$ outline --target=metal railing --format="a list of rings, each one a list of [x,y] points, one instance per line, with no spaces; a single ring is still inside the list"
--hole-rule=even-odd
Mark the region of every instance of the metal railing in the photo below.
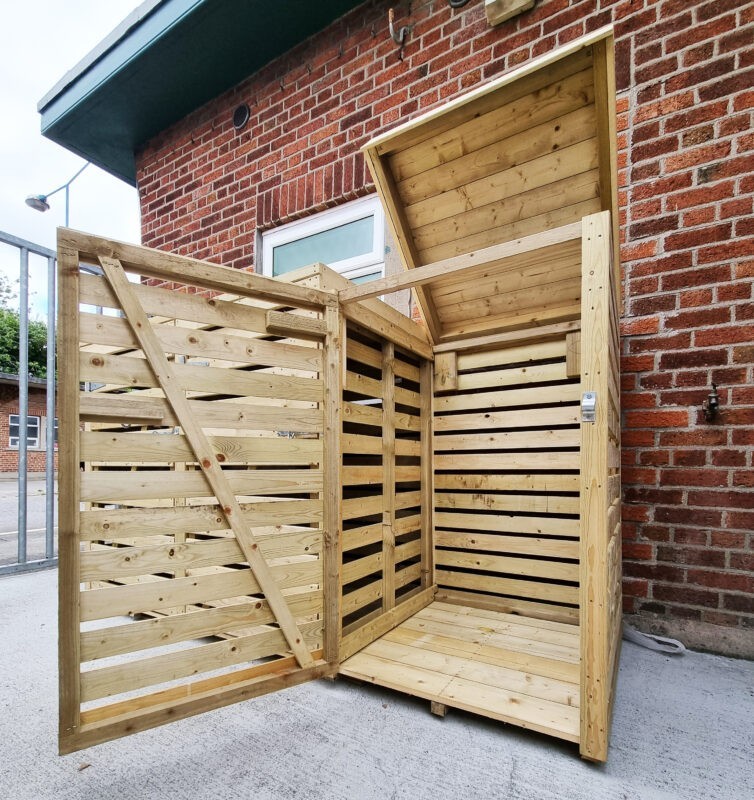
[[[15,248],[19,251],[19,363],[18,376],[19,398],[18,497],[17,554],[15,562],[0,565],[0,575],[34,570],[56,565],[54,509],[55,487],[55,334],[56,312],[56,252],[28,241],[0,231],[0,242]],[[32,254],[47,259],[47,326],[46,349],[46,415],[45,438],[45,543],[44,558],[29,561],[28,556],[28,435],[29,405],[29,258]]]

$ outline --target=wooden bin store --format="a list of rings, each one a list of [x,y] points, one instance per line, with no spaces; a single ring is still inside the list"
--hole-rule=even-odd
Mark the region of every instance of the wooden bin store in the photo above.
[[[612,32],[604,29],[369,142],[364,151],[407,270],[358,286],[318,263],[282,281],[71,231],[60,231],[60,749],[67,752],[323,676],[346,675],[430,700],[437,714],[454,707],[577,743],[583,758],[606,760],[621,624],[617,211]],[[378,298],[412,287],[425,324],[414,323]]]

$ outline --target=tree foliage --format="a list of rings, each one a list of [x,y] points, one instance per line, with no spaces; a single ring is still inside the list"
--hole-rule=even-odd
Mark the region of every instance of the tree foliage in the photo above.
[[[14,298],[14,292],[7,277],[0,275],[0,371],[9,374],[19,374],[19,313],[7,307]],[[47,349],[46,345],[47,329],[44,322],[29,320],[29,375],[38,378],[46,378],[46,367]]]

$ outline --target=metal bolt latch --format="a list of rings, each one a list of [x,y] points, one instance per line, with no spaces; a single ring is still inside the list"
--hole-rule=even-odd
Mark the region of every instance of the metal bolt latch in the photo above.
[[[597,396],[596,392],[586,392],[582,394],[581,409],[581,421],[587,423],[594,423],[596,419],[596,410]]]

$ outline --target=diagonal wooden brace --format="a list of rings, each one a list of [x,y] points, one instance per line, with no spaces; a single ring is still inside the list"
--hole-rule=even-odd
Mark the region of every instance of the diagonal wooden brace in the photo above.
[[[311,667],[315,664],[291,612],[261,552],[253,534],[243,521],[242,510],[224,472],[217,462],[207,437],[190,410],[189,403],[165,355],[151,324],[131,287],[120,261],[100,256],[99,261],[108,280],[171,407],[192,449],[208,483],[219,503],[229,526],[233,531],[240,547],[299,665],[303,668]]]

